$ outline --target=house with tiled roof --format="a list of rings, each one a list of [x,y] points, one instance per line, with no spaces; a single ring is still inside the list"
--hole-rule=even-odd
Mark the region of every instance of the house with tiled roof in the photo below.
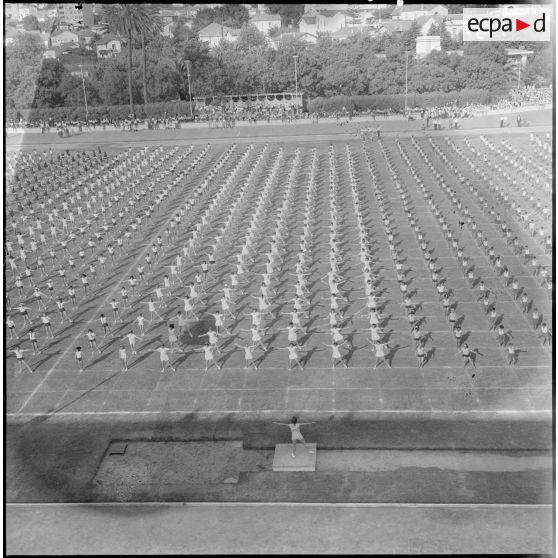
[[[114,57],[118,55],[122,50],[123,46],[123,40],[113,34],[107,33],[100,39],[96,41],[95,46],[96,52],[98,57]]]
[[[267,35],[273,30],[281,27],[281,17],[277,14],[257,14],[250,18],[250,23],[257,27],[259,31]]]
[[[95,38],[95,34],[92,30],[88,29],[81,29],[77,31],[78,39],[78,41],[83,44],[91,44]]]
[[[418,24],[420,28],[421,35],[428,35],[430,30],[433,25],[439,26],[444,20],[444,17],[439,15],[427,15],[425,16],[421,16],[415,19]]]
[[[79,44],[79,37],[77,33],[69,30],[60,30],[62,31],[57,31],[53,33],[50,37],[51,45],[54,47],[59,46],[65,43],[72,43]]]
[[[335,40],[345,40],[351,36],[358,35],[367,35],[369,32],[367,28],[361,28],[353,26],[349,27],[344,27],[330,34],[331,38]]]
[[[406,20],[382,20],[381,24],[378,27],[377,32],[380,34],[397,35],[402,33],[408,30],[412,26],[412,21]]]
[[[319,33],[333,33],[346,26],[346,15],[344,11],[326,10],[322,10],[321,12],[310,15],[303,15],[299,24],[299,30],[302,32],[306,32],[315,35]]]
[[[317,19],[317,31],[323,33],[333,33],[346,26],[346,13],[343,11],[324,10],[316,15]]]
[[[303,15],[299,23],[299,31],[302,33],[309,33],[317,36],[317,15]]]
[[[237,40],[240,35],[241,31],[240,29],[228,28],[227,29],[225,36],[225,40],[231,42],[233,42]]]
[[[275,31],[270,37],[270,47],[277,49],[280,44],[285,40],[296,39],[302,42],[309,44],[317,44],[317,36],[313,34],[306,32],[302,32],[290,27],[285,28],[281,28]]]
[[[218,45],[221,40],[235,41],[238,37],[240,30],[227,27],[214,22],[199,31],[198,36],[200,41],[208,43],[210,47],[214,47]]]

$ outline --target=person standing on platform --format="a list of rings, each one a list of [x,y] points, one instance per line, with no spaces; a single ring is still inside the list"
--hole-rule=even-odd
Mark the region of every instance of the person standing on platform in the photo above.
[[[291,422],[287,423],[273,422],[274,424],[283,425],[289,426],[292,436],[292,458],[296,457],[296,445],[299,440],[302,443],[309,453],[316,453],[308,447],[303,436],[300,431],[300,426],[305,425],[315,424],[315,422],[303,423],[299,423],[296,417],[292,417]]]

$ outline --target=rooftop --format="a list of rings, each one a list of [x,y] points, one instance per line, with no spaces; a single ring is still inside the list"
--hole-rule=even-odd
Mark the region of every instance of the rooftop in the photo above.
[[[64,29],[66,30],[58,30],[52,33],[51,36],[52,37],[56,37],[63,34],[67,34],[70,33],[76,36],[78,36],[78,33],[70,30],[68,29]]]
[[[315,25],[317,22],[317,17],[313,15],[314,16],[304,16],[300,19],[303,21],[308,24],[313,25]]]
[[[281,17],[277,14],[257,14],[249,19],[253,22],[264,21],[281,21]]]
[[[411,26],[413,22],[410,20],[402,20],[392,21],[386,20],[388,21],[382,21],[381,26],[390,32],[402,32],[408,30]]]
[[[110,33],[106,33],[102,38],[97,41],[96,42],[97,45],[101,45],[106,44],[110,41],[113,40],[121,41],[122,39],[115,35]]]
[[[201,37],[223,37],[229,32],[233,30],[227,26],[223,26],[214,22],[213,22],[208,25],[199,31],[198,35]]]

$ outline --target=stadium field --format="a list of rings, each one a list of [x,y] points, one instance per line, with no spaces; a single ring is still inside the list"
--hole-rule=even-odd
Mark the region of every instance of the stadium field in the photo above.
[[[65,306],[72,321],[60,325],[54,300],[46,301],[56,337],[46,339],[29,282],[24,281],[23,299],[38,335],[40,354],[24,353],[34,373],[17,372],[17,361],[10,353],[6,366],[8,421],[55,414],[60,417],[172,414],[252,413],[258,416],[313,412],[426,416],[446,415],[489,416],[493,414],[547,415],[552,409],[551,351],[540,338],[540,323],[552,323],[549,289],[541,285],[540,268],[551,269],[551,257],[499,194],[504,191],[549,235],[551,221],[540,211],[551,199],[540,183],[519,180],[513,187],[501,172],[523,153],[528,159],[523,166],[543,181],[550,171],[548,155],[534,140],[545,143],[545,134],[501,134],[485,139],[479,134],[377,140],[375,136],[344,141],[247,143],[183,147],[111,149],[107,157],[121,166],[120,197],[104,215],[118,218],[115,226],[90,249],[86,245],[99,220],[70,245],[73,252],[85,247],[84,269],[130,228],[125,225],[154,201],[183,170],[185,174],[166,193],[111,263],[110,257],[85,295],[81,289],[81,258],[74,274],[67,272],[77,291],[77,309]],[[170,352],[170,361],[177,371],[161,371],[157,348],[168,341],[168,324],[174,322],[190,283],[207,256],[230,207],[238,201],[236,214],[223,233],[216,257],[194,312],[215,312],[259,202],[258,233],[239,291],[233,294],[232,317],[224,323],[231,333],[219,339],[218,365],[205,370],[202,346],[215,319],[208,315],[188,321],[187,331],[178,337],[184,352]],[[244,352],[235,345],[249,344],[250,317],[244,315],[257,307],[257,296],[279,208],[285,200],[284,238],[271,283],[271,314],[266,320],[265,350],[254,349],[257,368],[245,368]],[[342,287],[348,301],[340,300],[341,330],[348,344],[343,365],[331,366],[331,333],[328,321],[330,294],[327,280],[332,202],[338,216]],[[305,216],[309,218],[307,318],[302,320],[300,361],[304,368],[288,369],[286,329],[295,291],[295,267]],[[384,340],[389,345],[391,367],[375,363],[366,311],[366,297],[352,184],[358,194],[369,247]],[[198,223],[201,231],[192,262],[185,260],[180,276],[164,294],[159,318],[147,324],[133,356],[124,335],[139,331],[134,321],[140,312],[149,317],[147,304]],[[394,244],[425,340],[426,364],[420,368],[390,243]],[[520,286],[519,297],[494,266],[494,260],[478,242],[469,222],[462,225],[452,196],[459,200]],[[443,281],[463,331],[462,342],[477,352],[476,367],[464,364],[436,287]],[[158,236],[163,237],[162,255],[123,309],[121,289],[143,261]],[[14,274],[7,270],[7,288],[22,349],[32,349],[28,337],[29,324],[20,320]],[[510,245],[489,210],[492,206],[539,263],[537,269]],[[503,324],[509,339],[502,347],[479,298],[481,280],[497,310],[496,326]],[[203,184],[196,202],[170,236],[165,236],[173,218]],[[461,262],[446,235],[449,228],[457,239],[476,280],[468,281]],[[305,214],[312,156],[316,163],[313,211]],[[56,294],[68,291],[47,257],[45,274],[53,279]],[[129,199],[151,181],[156,185],[123,213]],[[93,328],[103,353],[92,353],[85,333]],[[122,372],[117,351],[121,342],[128,351],[128,371]],[[44,252],[54,246],[59,261],[67,260],[59,243],[48,236]],[[107,315],[113,335],[104,338],[99,314]],[[84,371],[79,373],[73,350],[83,346]],[[428,246],[422,249],[403,198]],[[110,301],[119,300],[121,321],[114,322]],[[434,282],[424,256],[428,251],[439,277]],[[484,205],[459,175],[479,190],[488,203]],[[509,343],[515,346],[517,363],[509,366]],[[388,216],[394,240],[388,240],[383,210]],[[32,272],[42,291],[47,278]],[[335,196],[330,199],[330,175],[335,176]],[[207,224],[200,225],[207,208],[213,209]],[[154,173],[142,183],[140,177],[147,167]],[[521,301],[522,291],[529,295],[526,313]],[[132,188],[134,166],[138,168],[138,184]],[[540,319],[533,325],[532,309],[539,309]],[[418,180],[428,187],[428,202]],[[7,236],[15,242],[15,231],[10,227]],[[8,350],[19,340],[7,340]]]

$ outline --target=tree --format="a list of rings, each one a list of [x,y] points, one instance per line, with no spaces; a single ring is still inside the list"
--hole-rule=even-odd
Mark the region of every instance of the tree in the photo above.
[[[439,91],[446,92],[454,91],[458,88],[459,82],[455,71],[452,67],[452,60],[446,53],[438,51],[433,51],[424,59],[410,66],[409,71],[409,90],[419,93]]]
[[[492,92],[507,90],[510,85],[508,76],[505,71],[503,66],[493,61],[469,56],[463,56],[461,63],[458,68],[457,74],[461,88],[482,89]]]
[[[38,20],[36,16],[32,15],[28,15],[24,17],[22,21],[24,30],[27,31],[35,31],[40,29]]]
[[[234,48],[239,52],[247,52],[259,48],[263,49],[268,48],[265,35],[253,24],[250,24],[243,27],[238,38],[234,44]]]
[[[205,7],[198,10],[195,15],[194,20],[192,24],[192,32],[198,33],[202,29],[215,21],[215,9]]]
[[[191,30],[187,24],[186,17],[180,16],[174,26],[172,36],[172,42],[177,46],[187,41],[195,36],[195,33]]]
[[[401,46],[403,50],[414,50],[416,47],[416,39],[421,33],[420,24],[415,20],[413,20],[411,25],[408,30],[402,33],[400,40]]]
[[[129,4],[111,4],[103,6],[103,20],[107,22],[111,30],[118,34],[125,35],[127,40],[127,63],[128,91],[130,110],[130,114],[135,116],[133,99],[132,78],[132,34],[134,26],[133,22],[134,16],[134,9],[136,6]]]
[[[215,22],[217,24],[233,28],[240,28],[244,25],[249,22],[250,16],[248,11],[244,5],[240,4],[225,4],[212,8],[203,8],[197,11],[192,26],[192,30],[196,33],[208,25]]]
[[[39,37],[29,34],[23,34],[11,45],[7,45],[5,49],[5,77],[4,81],[6,98],[8,102],[13,101],[15,107],[20,109],[30,108],[33,102],[38,79],[43,61],[42,55],[44,48]]]
[[[98,63],[95,72],[95,82],[98,86],[99,93],[104,104],[113,105],[130,104],[129,89],[123,88],[122,84],[126,82],[128,77],[128,66],[127,53],[122,53],[118,56]],[[141,100],[141,78],[137,70],[132,72],[131,76],[132,96],[132,104]]]
[[[132,81],[132,59],[133,37],[139,37],[141,43],[142,55],[142,69],[143,97],[144,103],[147,103],[146,57],[146,49],[145,51],[146,38],[154,35],[160,31],[161,27],[161,23],[157,16],[158,12],[156,8],[140,4],[114,4],[104,6],[103,11],[103,17],[108,23],[110,28],[115,32],[126,35],[127,39],[128,69],[128,89],[131,114],[135,115],[133,100]]]
[[[220,5],[215,8],[215,21],[222,25],[233,28],[240,28],[249,22],[250,18],[249,12],[245,6],[241,4],[234,4],[224,4]]]
[[[463,45],[464,57],[470,57],[493,62],[502,66],[507,62],[507,56],[505,48],[506,48],[503,43],[497,42],[475,41],[473,42],[465,42]]]
[[[186,40],[180,43],[171,40],[172,48],[171,58],[179,86],[179,94],[181,99],[188,99],[188,93],[186,67],[184,63],[186,60],[190,60],[190,70],[191,86],[192,92],[196,92],[200,93],[203,89],[201,83],[206,81],[208,70],[214,63],[210,56],[210,52],[207,43],[201,42],[193,35]]]
[[[397,59],[390,61],[384,60],[380,60],[377,68],[377,72],[372,75],[369,84],[369,92],[372,94],[400,94],[404,92],[405,84],[405,64],[404,60]]]
[[[143,95],[144,104],[148,103],[146,71],[147,62],[146,59],[146,38],[150,38],[161,32],[162,28],[161,21],[158,16],[158,10],[147,5],[136,5],[134,12],[133,21],[134,31],[140,36],[142,53],[142,73]]]
[[[32,105],[32,108],[52,108],[64,105],[64,95],[60,87],[63,78],[69,75],[68,71],[58,60],[52,59],[47,59],[43,61],[40,73],[37,80],[35,93]]]
[[[101,98],[97,89],[87,77],[82,81],[81,77],[73,76],[68,72],[63,74],[60,82],[59,89],[64,100],[63,102],[64,106],[84,106],[84,101],[83,84],[84,82],[87,96],[87,102],[89,106],[97,105],[101,103]]]
[[[266,4],[267,13],[280,15],[281,19],[281,25],[285,27],[290,26],[297,26],[304,12],[304,4],[296,4]]]
[[[537,44],[544,44],[544,48],[534,53],[531,57],[527,59],[527,64],[522,74],[521,80],[524,85],[533,85],[539,87],[552,85],[553,81],[553,58],[552,49],[549,44],[541,43]]]
[[[441,48],[445,51],[454,49],[455,44],[451,36],[446,27],[445,21],[442,21],[439,26],[439,33],[441,40]]]
[[[346,11],[347,16],[349,25],[356,25],[360,23],[362,17],[360,11],[355,7],[349,7]]]

